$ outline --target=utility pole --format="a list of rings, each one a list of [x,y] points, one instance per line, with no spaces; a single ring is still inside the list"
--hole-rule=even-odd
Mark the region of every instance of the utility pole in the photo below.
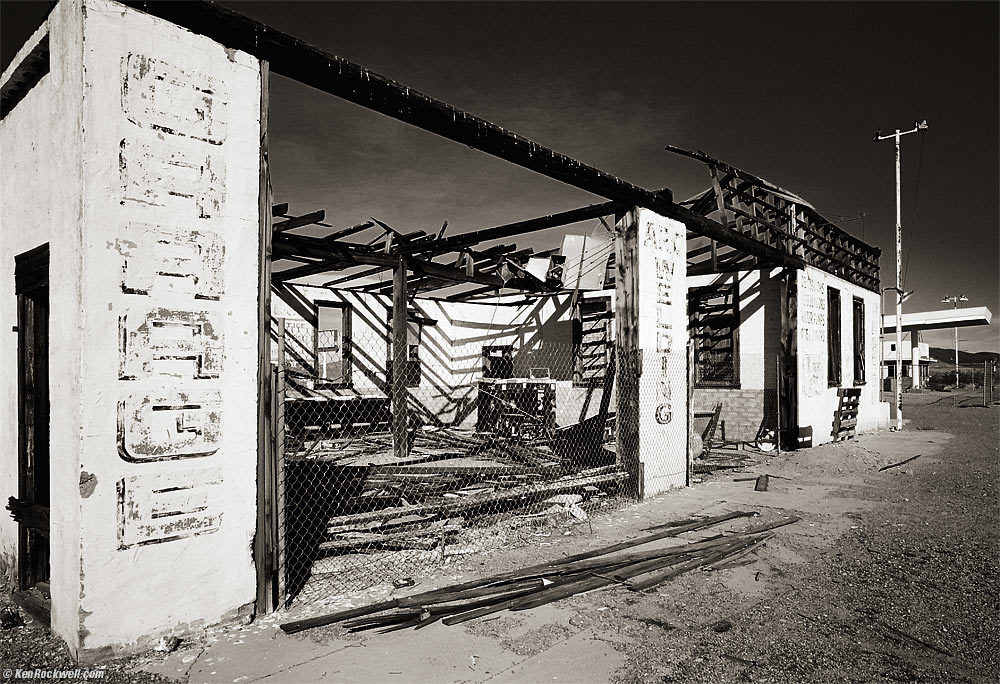
[[[896,372],[895,385],[896,427],[897,431],[902,430],[902,389],[901,385],[902,371],[901,355],[902,345],[901,317],[903,295],[901,281],[901,268],[902,264],[901,249],[901,177],[900,154],[900,136],[913,133],[929,128],[926,120],[915,124],[913,129],[903,132],[898,129],[892,134],[882,136],[880,131],[876,131],[875,142],[891,138],[895,139],[896,217],[896,282],[895,287],[896,295],[896,311],[895,315],[896,339]]]
[[[954,329],[955,357],[955,367],[956,391],[959,387],[960,382],[959,369],[959,346],[958,329],[957,325]],[[959,301],[968,301],[968,298],[963,294],[955,296],[946,295],[941,301],[943,303],[953,302],[953,308],[957,310]]]

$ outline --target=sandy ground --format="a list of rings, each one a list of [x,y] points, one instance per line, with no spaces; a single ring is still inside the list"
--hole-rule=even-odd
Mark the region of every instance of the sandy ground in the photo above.
[[[422,631],[351,635],[337,625],[288,636],[275,629],[279,622],[348,605],[363,605],[387,597],[392,587],[379,587],[339,598],[336,605],[304,606],[242,626],[222,626],[188,638],[176,653],[146,655],[112,663],[107,681],[151,681],[159,675],[186,682],[418,682],[611,682],[625,684],[672,682],[1000,682],[999,473],[1000,407],[975,408],[976,398],[937,393],[908,394],[904,414],[909,422],[904,432],[865,435],[854,441],[763,458],[744,472],[719,472],[693,487],[595,516],[590,523],[568,520],[532,535],[533,544],[491,553],[456,556],[436,572],[416,577],[414,592],[520,567],[636,536],[642,528],[671,520],[743,509],[760,512],[760,521],[732,521],[724,530],[798,514],[803,521],[782,528],[740,568],[690,573],[644,594],[612,587],[530,611],[507,613],[453,627],[434,625]],[[62,646],[31,624],[0,632],[0,660],[5,666],[58,666],[72,663]],[[752,483],[732,480],[764,473],[773,475],[768,492],[754,492]],[[918,455],[913,462],[881,472],[878,468]]]

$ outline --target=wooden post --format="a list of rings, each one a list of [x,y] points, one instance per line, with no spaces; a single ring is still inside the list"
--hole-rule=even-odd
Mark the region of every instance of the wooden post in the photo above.
[[[407,454],[407,432],[408,424],[407,415],[408,411],[406,382],[407,350],[407,270],[405,257],[400,256],[394,271],[392,299],[393,303],[392,325],[393,345],[391,396],[392,418],[393,452],[396,458],[405,458]]]
[[[258,408],[257,449],[257,522],[254,543],[254,558],[257,578],[256,611],[259,615],[274,611],[274,551],[272,541],[275,537],[274,523],[275,493],[274,470],[272,462],[271,404],[270,343],[270,292],[272,229],[271,192],[269,176],[267,131],[269,70],[267,61],[260,62],[260,137],[259,194],[258,333]]]

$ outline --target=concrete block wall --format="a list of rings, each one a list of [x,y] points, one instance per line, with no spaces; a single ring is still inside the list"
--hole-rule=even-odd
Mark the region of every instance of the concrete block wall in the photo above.
[[[645,209],[634,208],[618,220],[619,242],[616,246],[616,340],[619,352],[616,400],[619,463],[630,472],[638,497],[649,497],[687,484],[688,458],[687,403],[687,320],[685,228],[683,224]]]
[[[725,438],[730,441],[754,441],[761,426],[775,430],[777,426],[777,389],[724,389],[703,388],[694,390],[692,401],[694,412],[711,412],[720,401],[723,405],[720,419],[724,424]],[[723,427],[721,423],[715,435],[715,439],[723,439]]]
[[[83,311],[82,383],[86,389],[79,474],[97,485],[80,502],[80,537],[78,650],[86,658],[141,647],[163,634],[178,633],[251,612],[257,586],[251,550],[256,523],[259,206],[261,76],[259,60],[110,0],[84,0]]]

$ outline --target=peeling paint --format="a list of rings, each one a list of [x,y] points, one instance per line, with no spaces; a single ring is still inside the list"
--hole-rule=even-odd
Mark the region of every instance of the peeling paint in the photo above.
[[[222,145],[227,137],[226,106],[223,82],[194,70],[174,66],[164,61],[133,53],[122,58],[122,109],[127,119],[137,126],[160,131],[172,136],[185,137],[215,145]]]
[[[207,300],[218,300],[224,293],[223,272],[225,249],[220,235],[216,231],[171,229],[139,222],[129,222],[112,247],[122,256],[122,293],[145,295],[176,294]]]
[[[120,362],[119,379],[124,380],[147,378],[155,374],[195,379],[217,379],[221,372],[223,343],[218,313],[206,311],[190,311],[161,308],[131,307],[119,316]]]
[[[206,219],[221,216],[225,201],[225,166],[217,161],[214,152],[209,149],[159,143],[155,145],[126,138],[120,141],[119,166],[122,188],[122,205],[131,202],[168,209],[188,218]]]
[[[218,390],[196,390],[186,391],[161,389],[157,390],[137,390],[128,394],[118,404],[118,430],[119,454],[123,460],[131,462],[146,462],[210,456],[219,449],[221,438],[221,396]]]
[[[186,470],[123,478],[117,484],[119,548],[124,549],[133,546],[167,542],[187,537],[215,532],[219,527],[222,515],[218,507],[218,490],[222,481],[221,468]]]

